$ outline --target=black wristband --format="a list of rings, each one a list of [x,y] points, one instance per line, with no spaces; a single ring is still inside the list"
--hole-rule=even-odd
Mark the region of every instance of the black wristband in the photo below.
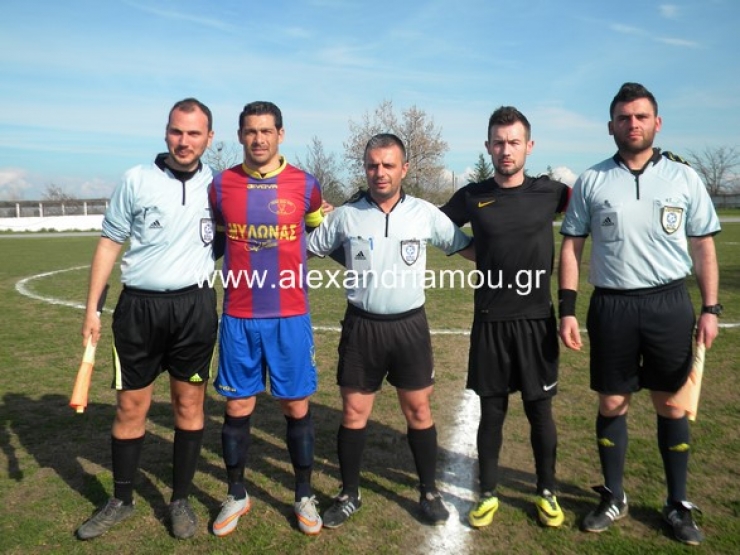
[[[576,307],[577,291],[566,289],[558,289],[558,299],[559,317],[562,318],[566,316],[575,316],[576,312]]]

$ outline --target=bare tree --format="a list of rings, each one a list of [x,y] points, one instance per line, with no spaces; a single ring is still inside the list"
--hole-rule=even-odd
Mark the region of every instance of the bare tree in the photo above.
[[[374,114],[365,113],[360,123],[349,120],[349,138],[344,142],[345,156],[350,176],[350,183],[352,188],[364,188],[366,183],[364,169],[364,151],[367,141],[374,135],[384,132],[394,132],[398,126],[391,101],[385,100],[375,108]]]
[[[707,147],[700,153],[689,150],[688,158],[692,166],[702,178],[711,196],[735,192],[740,188],[740,176],[737,171],[740,166],[740,152],[737,147],[722,146],[715,148]]]
[[[346,200],[347,192],[340,178],[341,171],[334,153],[326,153],[322,142],[317,136],[313,136],[310,144],[307,148],[307,153],[304,162],[297,155],[295,165],[316,177],[321,186],[323,198],[333,205],[337,205],[341,204]]]
[[[49,183],[46,187],[42,195],[42,200],[63,202],[71,200],[76,200],[77,197],[73,194],[66,192],[63,187],[60,186],[53,183]]]
[[[350,134],[348,140],[344,143],[345,157],[349,167],[351,185],[362,188],[365,183],[363,163],[364,148],[371,136],[380,133],[394,133],[403,141],[406,148],[409,167],[403,186],[408,193],[424,198],[429,198],[449,187],[444,172],[443,158],[450,146],[441,138],[441,131],[422,109],[413,106],[403,111],[400,118],[394,112],[392,101],[384,99],[372,114],[366,112],[359,123],[350,120],[349,125]]]
[[[214,172],[219,172],[234,166],[242,162],[243,158],[243,151],[241,145],[236,143],[231,142],[227,143],[223,141],[217,141],[208,148],[204,154],[203,158],[203,162],[211,167]]]

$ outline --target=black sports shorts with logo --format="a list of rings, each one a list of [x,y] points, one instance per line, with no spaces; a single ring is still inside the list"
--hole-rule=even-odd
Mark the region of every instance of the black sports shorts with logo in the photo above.
[[[164,292],[147,291],[124,286],[114,312],[112,325],[114,342],[113,356],[114,372],[112,387],[118,390],[134,390],[146,387],[152,383],[160,373],[167,371],[175,379],[196,384],[205,383],[211,376],[211,367],[217,335],[218,322],[215,291],[211,288],[194,286],[179,290]]]
[[[696,319],[692,303],[683,279],[665,285],[651,288],[624,291],[596,288],[591,298],[587,320],[587,326],[591,347],[590,367],[591,389],[603,394],[626,394],[635,392],[643,388],[654,391],[675,392],[685,383],[692,365],[692,339]]]
[[[337,374],[337,382],[339,386],[352,388],[367,392],[375,392],[381,389],[384,377],[394,387],[407,390],[417,390],[426,388],[434,383],[433,359],[430,333],[424,307],[393,315],[380,315],[367,312],[349,304],[342,325],[342,331],[338,349],[339,355]]]
[[[547,318],[495,321],[474,320],[471,332],[467,382],[466,387],[473,390],[480,396],[505,396],[520,390],[523,401],[532,401],[551,397],[557,394],[559,349],[556,319],[553,315]]]

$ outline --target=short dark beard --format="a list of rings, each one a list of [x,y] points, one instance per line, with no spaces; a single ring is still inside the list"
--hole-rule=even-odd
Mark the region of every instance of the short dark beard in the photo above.
[[[510,176],[515,174],[521,171],[522,167],[516,165],[508,169],[504,169],[494,164],[495,173],[501,175]]]
[[[632,144],[624,142],[616,138],[616,135],[614,139],[618,149],[618,151],[634,155],[639,154],[652,149],[654,137],[649,138],[645,138],[637,144],[632,143]]]

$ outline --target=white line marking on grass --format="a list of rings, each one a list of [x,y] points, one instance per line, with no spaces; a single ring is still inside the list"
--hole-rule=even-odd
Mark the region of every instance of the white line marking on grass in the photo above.
[[[476,438],[479,419],[479,407],[478,396],[470,390],[465,390],[453,426],[446,435],[449,439],[446,446],[448,453],[446,466],[440,473],[439,485],[447,506],[450,510],[450,519],[442,526],[436,527],[428,536],[425,546],[420,552],[427,553],[444,553],[449,555],[466,552],[470,534],[476,532],[467,524],[467,514],[475,500],[475,476],[474,469],[477,464],[477,455]]]
[[[42,296],[31,291],[27,286],[29,282],[36,280],[66,272],[89,268],[89,264],[85,266],[78,266],[70,268],[42,273],[22,279],[15,283],[15,288],[18,293],[27,297],[54,305],[66,306],[83,310],[85,310],[86,305],[53,297]]]
[[[45,302],[53,305],[66,306],[82,310],[86,309],[86,305],[79,303],[65,300],[55,297],[41,295],[33,292],[28,286],[30,282],[62,273],[89,268],[89,264],[84,266],[79,266],[37,274],[22,279],[15,283],[15,288],[17,292],[26,297]],[[431,329],[431,335],[469,335],[471,331],[462,329]],[[337,326],[322,326],[313,326],[314,331],[333,332],[341,332],[341,327]],[[112,309],[106,309],[107,312],[112,312]]]

